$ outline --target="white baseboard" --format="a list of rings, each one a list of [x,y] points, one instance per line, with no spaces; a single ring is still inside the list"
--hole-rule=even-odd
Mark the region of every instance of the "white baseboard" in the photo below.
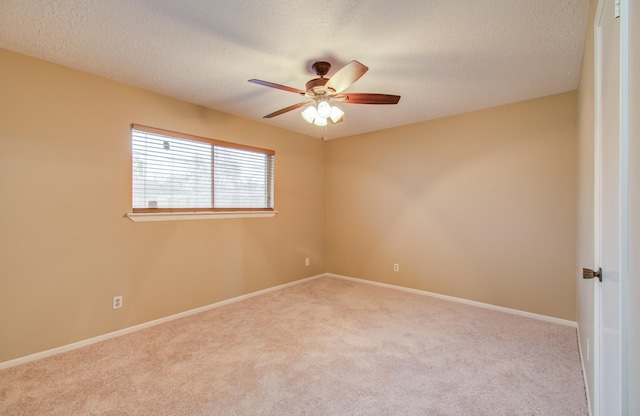
[[[329,273],[324,273],[299,280],[250,293],[165,317],[91,338],[29,355],[0,363],[0,370],[12,367],[80,348],[96,343],[124,335],[167,322],[247,299],[326,276],[346,280],[403,291],[416,294],[429,296],[451,301],[499,311],[569,326],[577,327],[577,323],[572,321],[493,305],[440,294],[421,290],[340,275]]]
[[[322,274],[265,289],[228,299],[208,305],[179,313],[119,330],[84,340],[29,355],[0,363],[0,370],[16,366],[80,348],[103,341],[114,338],[157,325],[226,305],[278,290],[312,280],[325,276],[325,274]]]
[[[513,314],[531,318],[550,322],[577,328],[577,322],[539,314],[498,306],[489,304],[435,293],[411,288],[362,279],[330,273],[327,273],[326,276],[363,283],[381,287],[399,290],[415,294],[424,295],[460,303]]]

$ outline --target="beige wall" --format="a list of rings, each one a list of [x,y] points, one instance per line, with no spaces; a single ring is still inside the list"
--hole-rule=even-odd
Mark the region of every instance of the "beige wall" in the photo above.
[[[325,272],[325,145],[322,141],[175,100],[0,49],[0,312],[0,362],[109,332],[246,293]],[[138,123],[196,135],[276,149],[275,204],[279,213],[276,218],[134,223],[122,216],[131,210],[130,123]],[[113,311],[110,304],[114,295],[124,295],[124,309]],[[304,267],[304,257],[311,257],[311,267]]]
[[[326,271],[396,284],[571,320],[575,319],[575,289],[576,199],[576,150],[577,96],[575,92],[324,143],[319,140],[189,104],[0,49],[0,188],[3,198],[0,219],[0,362],[5,361]],[[129,124],[138,123],[202,136],[276,149],[276,208],[280,213],[273,219],[217,220],[135,224],[122,216],[130,210],[130,149]],[[124,295],[124,309],[111,311],[111,297]],[[392,273],[392,263],[400,263],[400,272]],[[311,257],[311,267],[304,267],[304,257]]]
[[[572,92],[462,115],[331,141],[327,151],[327,266],[328,272],[420,289],[515,309],[571,320],[576,318],[575,281],[577,147],[577,94]],[[392,263],[400,263],[400,272],[392,272]]]

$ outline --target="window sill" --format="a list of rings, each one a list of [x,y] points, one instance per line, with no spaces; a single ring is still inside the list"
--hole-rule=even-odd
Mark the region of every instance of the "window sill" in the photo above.
[[[267,218],[274,217],[277,213],[277,211],[226,211],[224,212],[175,212],[169,213],[165,212],[161,213],[128,213],[124,215],[134,222],[146,222],[169,221],[199,220],[218,219],[254,218]]]

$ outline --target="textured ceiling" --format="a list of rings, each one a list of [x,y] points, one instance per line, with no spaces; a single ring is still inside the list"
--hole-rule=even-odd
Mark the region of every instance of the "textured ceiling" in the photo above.
[[[248,79],[256,78],[301,89],[314,75],[309,68],[315,60],[328,60],[333,66],[329,76],[354,58],[370,68],[368,72],[345,92],[366,92],[402,95],[398,106],[342,104],[346,121],[328,128],[329,139],[403,125],[577,89],[590,0],[327,0],[320,2],[301,0],[133,0],[0,0],[0,47],[197,104],[317,137],[325,134],[324,129],[305,123],[298,110],[264,121],[261,116],[303,100],[294,94],[249,83]]]

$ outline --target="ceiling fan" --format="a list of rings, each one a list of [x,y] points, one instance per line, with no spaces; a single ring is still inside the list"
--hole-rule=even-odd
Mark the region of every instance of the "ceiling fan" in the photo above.
[[[288,112],[304,106],[309,105],[301,114],[305,120],[318,126],[326,126],[328,122],[334,124],[341,122],[343,118],[344,112],[331,104],[332,101],[350,104],[397,104],[401,97],[396,95],[369,93],[342,93],[346,89],[359,79],[368,71],[368,67],[355,60],[353,60],[341,68],[330,78],[325,78],[331,67],[330,63],[323,61],[317,61],[312,65],[312,69],[319,76],[306,83],[306,91],[270,82],[250,78],[249,82],[298,94],[310,99],[279,110],[262,117],[271,118]]]

